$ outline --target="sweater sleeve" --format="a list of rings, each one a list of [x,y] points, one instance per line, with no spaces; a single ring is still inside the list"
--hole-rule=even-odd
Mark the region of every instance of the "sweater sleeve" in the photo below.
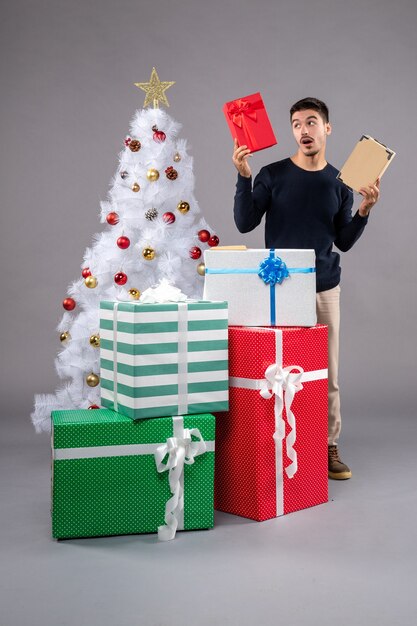
[[[346,252],[352,247],[362,234],[368,221],[368,217],[361,217],[358,210],[352,218],[353,194],[347,190],[342,199],[342,205],[334,220],[336,236],[334,243],[342,252]]]
[[[270,175],[266,167],[263,167],[255,179],[252,192],[252,179],[243,177],[239,173],[236,187],[236,191],[234,201],[234,219],[239,232],[244,233],[251,231],[260,224],[263,216],[270,207],[271,199]]]

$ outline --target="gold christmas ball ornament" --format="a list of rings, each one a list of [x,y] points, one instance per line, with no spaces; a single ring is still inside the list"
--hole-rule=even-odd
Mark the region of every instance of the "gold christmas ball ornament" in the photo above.
[[[190,206],[188,202],[184,201],[180,201],[177,206],[177,210],[182,214],[186,214],[190,209]]]
[[[150,182],[154,182],[158,180],[159,178],[159,171],[154,168],[150,168],[147,172],[147,177]]]
[[[71,337],[69,331],[65,331],[60,334],[60,339],[61,343],[67,343]]]
[[[130,288],[132,289],[129,289],[129,293],[132,299],[137,300],[139,299],[141,294],[139,290],[134,288]]]
[[[136,181],[132,186],[132,191],[134,192],[138,192],[140,190],[140,186]]]
[[[202,262],[197,265],[197,273],[201,276],[205,276],[205,264]]]
[[[86,381],[87,385],[91,387],[95,387],[99,384],[100,380],[99,376],[93,373],[91,373],[86,377]]]
[[[151,247],[147,247],[143,249],[142,254],[145,260],[153,260],[155,257],[155,250]]]
[[[91,275],[86,278],[85,278],[84,282],[87,288],[92,289],[96,287],[98,283],[97,278]]]
[[[95,348],[99,348],[100,346],[100,337],[98,334],[94,334],[90,336],[89,342],[91,346]]]
[[[181,160],[181,155],[177,152],[176,152],[173,158],[174,162],[180,162]]]

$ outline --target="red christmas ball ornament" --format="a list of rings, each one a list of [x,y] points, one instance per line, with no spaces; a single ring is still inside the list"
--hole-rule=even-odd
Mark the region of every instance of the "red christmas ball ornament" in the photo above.
[[[190,249],[189,254],[191,258],[196,260],[200,258],[202,253],[202,252],[200,248],[196,246],[195,246]]]
[[[87,408],[91,410],[92,408],[93,410],[96,409],[100,409],[100,408],[97,404],[93,404],[91,405]]]
[[[82,269],[82,276],[84,279],[90,276],[91,276],[91,272],[89,268],[87,267]]]
[[[118,224],[119,220],[119,215],[115,212],[111,212],[106,216],[106,220],[110,225],[114,225]]]
[[[126,274],[122,272],[119,272],[115,274],[114,279],[115,283],[119,285],[120,286],[126,284],[128,278]]]
[[[212,235],[208,240],[208,242],[207,242],[210,247],[213,247],[218,246],[219,242],[219,240],[218,236],[214,235]]]
[[[175,215],[171,212],[165,212],[162,217],[163,221],[167,224],[171,224],[175,222]]]
[[[207,230],[203,229],[198,232],[198,237],[201,242],[207,242],[210,238],[210,232]]]
[[[74,299],[69,297],[64,299],[62,304],[63,304],[64,309],[68,311],[72,311],[76,306],[76,303]]]
[[[162,131],[158,130],[157,126],[155,124],[152,128],[153,132],[153,137],[154,141],[160,143],[165,141],[166,139],[166,134]]]
[[[125,236],[122,236],[117,239],[117,246],[122,249],[127,249],[130,245],[130,240],[129,238]]]

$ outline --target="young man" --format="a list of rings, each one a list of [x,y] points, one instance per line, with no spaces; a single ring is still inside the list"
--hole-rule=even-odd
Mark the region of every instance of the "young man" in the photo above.
[[[335,479],[349,479],[352,471],[340,459],[337,445],[341,427],[340,404],[338,380],[340,299],[340,255],[332,250],[333,244],[343,252],[349,250],[361,235],[367,223],[370,210],[379,198],[379,181],[359,191],[363,197],[356,214],[352,217],[353,194],[336,177],[338,170],[327,162],[325,155],[327,137],[331,134],[328,109],[325,103],[315,98],[305,98],[292,105],[290,112],[292,130],[297,146],[297,152],[291,157],[263,167],[256,177],[252,189],[251,170],[247,158],[251,156],[247,146],[234,142],[233,162],[239,172],[234,205],[234,217],[237,228],[242,233],[251,231],[258,225],[265,213],[265,244],[267,248],[314,248],[316,253],[317,294],[316,299],[318,323],[328,324],[329,333],[329,477]]]

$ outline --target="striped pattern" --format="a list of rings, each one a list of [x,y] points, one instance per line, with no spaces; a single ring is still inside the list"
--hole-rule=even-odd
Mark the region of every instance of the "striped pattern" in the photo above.
[[[162,304],[118,303],[117,314],[114,310],[115,302],[104,302],[100,304],[101,402],[103,407],[114,409],[132,419],[155,417],[187,413],[192,414],[228,410],[228,311],[226,302],[195,302]],[[113,327],[117,318],[117,328]]]

